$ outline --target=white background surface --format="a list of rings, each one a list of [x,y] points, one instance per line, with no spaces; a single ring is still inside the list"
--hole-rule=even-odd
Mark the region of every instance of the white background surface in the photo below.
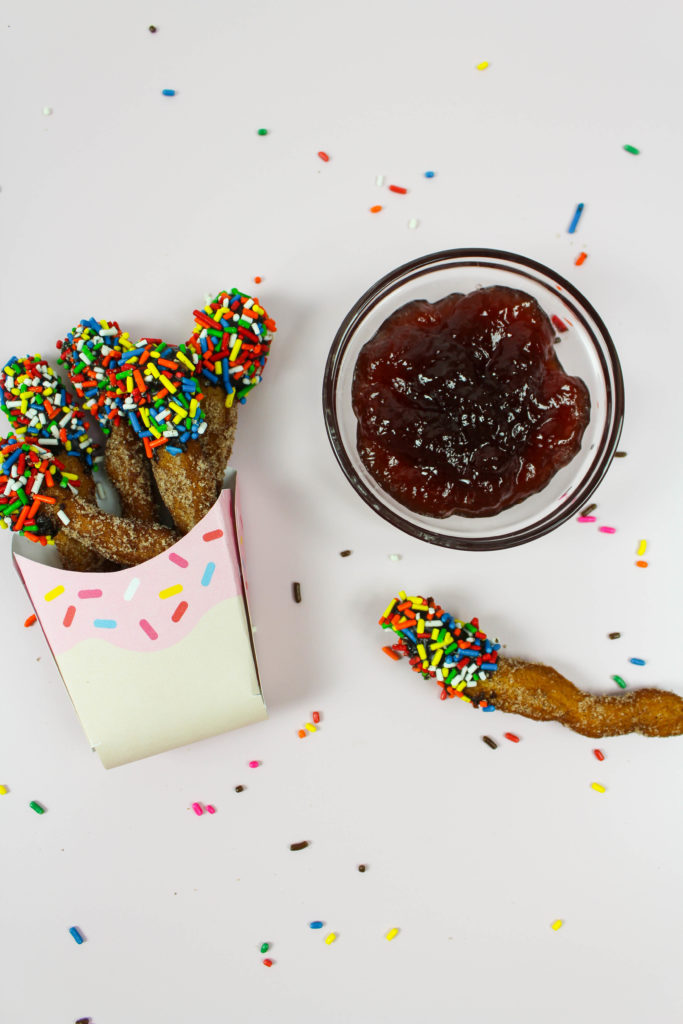
[[[89,1015],[94,1024],[185,1024],[192,1021],[463,1022],[680,1022],[682,738],[603,740],[604,764],[593,759],[594,742],[559,727],[440,703],[433,688],[382,654],[377,618],[396,589],[433,594],[457,615],[474,616],[513,653],[544,661],[594,692],[614,692],[611,674],[682,691],[679,652],[681,538],[680,91],[681,12],[678,4],[487,2],[244,3],[5,3],[0,10],[0,356],[44,352],[83,315],[114,318],[133,333],[185,340],[198,301],[223,287],[254,288],[279,325],[266,376],[242,412],[234,459],[242,485],[252,609],[269,722],[105,773],[91,752],[40,633],[21,625],[31,610],[6,550],[1,625],[6,665],[0,685],[0,830],[0,1018],[14,1024],[56,1024]],[[357,498],[336,466],[322,426],[320,392],[325,356],[341,318],[366,287],[398,264],[428,252],[458,246],[498,246],[544,262],[576,284],[604,317],[621,355],[628,394],[622,450],[595,497],[601,522],[618,528],[612,537],[573,522],[530,546],[490,555],[433,550],[391,529]],[[320,732],[301,741],[296,734],[315,708],[324,715]],[[410,190],[400,197],[375,186],[378,173]],[[189,808],[192,801],[214,802],[218,813],[197,819]],[[638,539],[648,539],[648,570],[634,568]],[[575,237],[565,231],[579,201],[587,205]],[[272,942],[273,969],[262,967],[261,942]],[[495,752],[480,741],[484,730],[502,742]],[[67,932],[73,924],[88,938],[79,948]],[[303,603],[290,598],[294,579],[302,581]],[[507,728],[523,737],[516,747],[501,738]],[[34,798],[48,808],[41,818],[27,807]],[[312,846],[291,854],[289,844],[302,838]]]

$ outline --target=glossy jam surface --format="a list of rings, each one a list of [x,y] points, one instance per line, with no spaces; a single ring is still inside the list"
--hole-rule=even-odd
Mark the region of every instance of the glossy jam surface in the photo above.
[[[555,473],[577,454],[590,414],[590,398],[583,380],[566,375],[555,352],[555,332],[548,318],[532,296],[515,289],[495,285],[463,295],[454,293],[437,302],[413,301],[394,312],[359,353],[354,372],[352,398],[357,424],[357,447],[361,460],[378,484],[404,507],[423,515],[441,519],[451,515],[491,516],[542,490]]]

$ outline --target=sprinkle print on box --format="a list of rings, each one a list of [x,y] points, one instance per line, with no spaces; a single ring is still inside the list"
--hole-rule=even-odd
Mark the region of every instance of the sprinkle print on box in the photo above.
[[[234,478],[204,519],[169,550],[141,565],[108,573],[75,573],[45,565],[15,550],[14,558],[60,671],[92,746],[96,749],[107,768],[266,718],[252,644],[235,528]]]

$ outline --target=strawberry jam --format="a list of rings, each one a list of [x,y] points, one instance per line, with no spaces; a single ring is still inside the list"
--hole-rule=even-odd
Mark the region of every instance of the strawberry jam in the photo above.
[[[454,514],[473,517],[494,515],[544,488],[554,474],[578,453],[590,413],[590,398],[583,380],[566,375],[555,353],[553,325],[532,296],[515,289],[495,285],[465,294],[452,294],[434,303],[416,299],[394,312],[361,351],[355,366],[352,391],[353,409],[357,419],[357,448],[364,465],[380,486],[402,505],[420,514],[441,519]]]

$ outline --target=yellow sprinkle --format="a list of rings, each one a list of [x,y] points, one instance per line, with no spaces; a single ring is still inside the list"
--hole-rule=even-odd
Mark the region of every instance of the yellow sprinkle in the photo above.
[[[241,347],[242,342],[239,337],[233,346],[229,358],[233,361],[236,359]]]
[[[477,70],[482,70],[486,69],[489,65],[489,61],[485,61],[481,62],[476,66]]]
[[[52,601],[63,593],[65,589],[63,585],[58,585],[58,586],[49,591],[43,596],[46,601]]]
[[[159,439],[162,436],[160,431],[151,423],[148,425],[148,429],[155,439]]]
[[[387,618],[393,609],[396,603],[396,599],[393,599],[389,604],[386,609],[382,617],[383,618]]]
[[[386,939],[389,941],[393,940],[398,934],[399,930],[398,928],[391,928],[386,934]]]
[[[132,393],[134,386],[132,375],[129,375],[126,379],[126,388],[128,393]]]
[[[0,795],[4,795],[8,793],[8,788],[4,785],[0,785]]]
[[[176,386],[171,382],[165,374],[159,374],[159,380],[164,386],[171,394],[175,394],[177,390]]]
[[[562,927],[563,923],[564,922],[560,919],[556,919],[551,925],[552,929],[556,931],[558,930]]]
[[[439,649],[441,650],[437,650],[432,660],[432,667],[436,667],[439,663],[443,656],[443,649]]]
[[[193,372],[195,368],[193,363],[181,352],[177,349],[174,356],[179,360],[188,368]]]
[[[235,395],[234,389],[230,394],[226,395],[225,406],[226,408],[230,408],[233,403]]]
[[[325,938],[325,943],[329,945],[330,944],[331,944],[335,941],[337,937],[336,933],[332,932]]]
[[[399,599],[400,597],[401,601],[405,601],[406,599],[406,595],[405,591],[399,591]]]
[[[78,474],[69,473],[62,470],[62,478],[69,480],[75,481],[79,479]]]
[[[463,680],[457,684],[456,689],[460,692],[464,690],[467,686],[467,680]]]
[[[602,785],[598,783],[595,782],[591,784],[591,788],[597,792],[602,793],[606,792],[606,788]]]
[[[426,650],[423,644],[417,644],[417,650],[420,657],[423,661],[427,658]]]
[[[637,554],[640,555],[644,554],[647,548],[647,541],[643,539],[639,543],[637,550]]]
[[[439,629],[435,627],[432,631],[431,635],[431,639],[435,642],[438,638],[439,633]]]
[[[214,316],[214,321],[218,323],[221,319],[223,310],[217,310]]]
[[[418,618],[417,624],[416,631],[418,635],[422,635],[424,632],[424,621],[422,618]]]
[[[148,409],[144,407],[140,407],[139,412],[145,426],[149,429],[150,418]]]
[[[190,402],[189,413],[189,417],[193,419],[194,418],[199,404],[196,398],[192,398]]]
[[[311,723],[306,722],[305,725],[306,730],[311,733],[315,733],[317,730],[316,726]]]
[[[153,362],[148,360],[145,370],[150,373],[155,379],[159,379],[161,375],[159,370],[157,366]]]
[[[171,597],[182,592],[183,588],[182,584],[177,584],[170,587],[166,588],[159,592],[159,598],[166,599]]]
[[[179,403],[169,401],[168,405],[172,409],[182,417],[185,417],[187,411],[181,406],[177,404]]]

